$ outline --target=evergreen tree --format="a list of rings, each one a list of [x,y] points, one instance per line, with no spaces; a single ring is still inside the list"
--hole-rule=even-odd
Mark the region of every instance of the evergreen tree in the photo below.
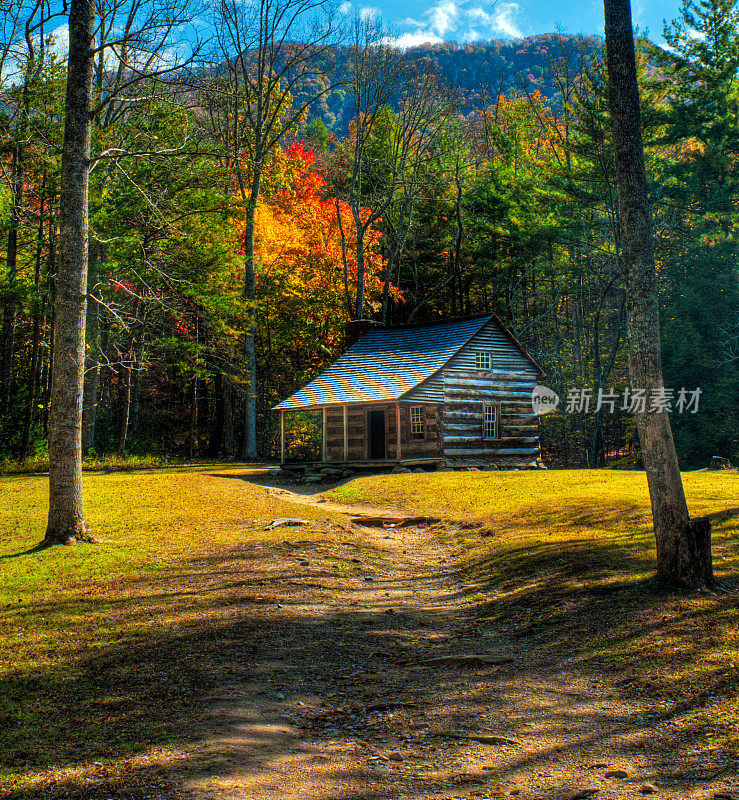
[[[736,0],[685,0],[680,19],[664,29],[669,51],[657,51],[658,68],[672,89],[661,109],[662,135],[658,141],[662,156],[657,163],[664,198],[661,216],[667,223],[659,254],[663,284],[663,306],[665,377],[668,387],[701,387],[703,404],[696,415],[675,415],[675,432],[678,449],[686,465],[704,466],[709,455],[736,458],[737,394],[736,342],[739,337],[736,314],[738,306],[736,278],[737,261],[735,225],[738,219],[736,199],[739,192],[739,13]]]

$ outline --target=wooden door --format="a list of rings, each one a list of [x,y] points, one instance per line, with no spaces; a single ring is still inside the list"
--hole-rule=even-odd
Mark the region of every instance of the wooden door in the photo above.
[[[385,447],[385,409],[369,410],[369,458],[373,460],[380,459],[384,459],[386,454]]]

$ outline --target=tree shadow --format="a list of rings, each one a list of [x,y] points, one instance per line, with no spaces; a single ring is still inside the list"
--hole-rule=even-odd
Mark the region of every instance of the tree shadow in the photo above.
[[[330,479],[317,483],[305,484],[291,481],[264,473],[245,473],[227,474],[211,473],[209,477],[241,480],[256,486],[283,489],[299,495],[309,496],[323,493],[344,485],[351,482],[356,476],[344,478]]]
[[[417,607],[397,599],[372,608],[366,596],[376,588],[355,583],[348,603],[336,608],[331,598],[337,574],[319,559],[326,546],[308,539],[279,546],[245,545],[212,555],[192,557],[157,574],[133,576],[96,597],[43,599],[26,610],[35,619],[49,619],[49,637],[38,646],[39,658],[0,681],[1,763],[9,776],[7,798],[183,797],[194,788],[215,793],[230,781],[245,782],[256,797],[269,790],[279,797],[279,781],[303,766],[322,789],[336,785],[335,800],[372,800],[404,793],[409,799],[444,790],[454,794],[461,778],[440,778],[424,766],[398,773],[392,786],[372,765],[373,757],[397,747],[422,748],[432,741],[441,759],[451,763],[470,746],[465,735],[483,730],[532,742],[524,753],[515,748],[491,747],[489,779],[502,785],[522,770],[560,756],[577,757],[595,747],[615,747],[613,735],[650,734],[654,721],[628,709],[593,701],[565,677],[562,663],[538,649],[539,628],[531,627],[524,640],[502,636],[499,629],[481,640],[472,615],[467,619],[440,607]],[[508,554],[519,565],[509,589],[512,614],[525,614],[515,625],[528,624],[530,609],[550,609],[555,643],[578,651],[586,646],[578,620],[594,614],[604,633],[615,637],[621,619],[595,612],[606,599],[583,588],[554,600],[555,578],[528,587],[524,579],[557,560],[557,550],[547,546]],[[88,647],[85,643],[49,667],[49,656],[59,630],[74,630],[75,621],[103,607],[106,611],[94,625],[109,629],[111,642]],[[514,664],[490,670],[440,669],[423,665],[425,659],[449,653],[502,648],[512,656]],[[589,543],[599,563],[627,571],[644,563],[607,543]],[[453,599],[454,566],[436,572],[422,571],[405,583],[412,593],[436,581],[447,582]],[[613,590],[656,602],[662,597],[648,581],[623,579]],[[669,733],[676,757],[694,745],[695,730],[687,726]],[[582,549],[559,551],[566,565],[580,562]],[[12,780],[36,773],[46,776],[25,789]],[[553,686],[544,699],[528,689],[546,679]],[[396,580],[386,580],[381,589],[392,594],[401,588]],[[602,680],[597,666],[584,666],[594,681]],[[475,568],[483,581],[487,565],[482,558]],[[286,550],[296,551],[293,561],[283,556]],[[335,757],[322,760],[327,747]]]
[[[13,559],[41,552],[55,545],[42,540],[41,542],[23,551],[15,553],[7,554],[0,556],[0,561],[4,560]]]

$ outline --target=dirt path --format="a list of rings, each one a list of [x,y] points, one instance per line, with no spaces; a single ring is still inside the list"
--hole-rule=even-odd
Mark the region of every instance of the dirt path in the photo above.
[[[363,529],[375,556],[355,559],[358,574],[350,578],[318,568],[296,529],[295,557],[301,578],[286,589],[284,571],[271,573],[267,566],[260,582],[273,602],[259,608],[262,633],[234,637],[232,679],[208,703],[201,744],[189,753],[184,788],[197,799],[228,798],[243,800],[332,800],[494,798],[548,799],[657,797],[674,799],[731,797],[739,788],[733,776],[706,762],[694,763],[690,743],[666,751],[659,709],[625,701],[605,676],[581,673],[574,664],[535,652],[523,642],[476,625],[451,556],[434,534],[422,528]],[[455,654],[485,654],[492,663],[434,663],[429,660]],[[316,504],[320,496],[292,495],[295,502]],[[323,507],[337,512],[357,511],[326,502]]]

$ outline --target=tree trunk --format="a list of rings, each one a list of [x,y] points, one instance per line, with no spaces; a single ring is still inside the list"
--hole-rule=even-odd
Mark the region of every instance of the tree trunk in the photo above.
[[[35,257],[34,294],[32,304],[32,312],[33,324],[31,361],[28,384],[28,393],[25,410],[20,452],[20,460],[25,461],[28,457],[30,445],[30,436],[33,419],[36,397],[36,391],[39,369],[39,359],[41,332],[41,316],[39,292],[40,288],[41,268],[43,249],[43,238],[44,216],[46,197],[46,174],[44,174],[39,212],[39,219]]]
[[[65,103],[65,123],[60,185],[60,264],[56,280],[56,306],[50,413],[49,472],[49,514],[45,542],[70,544],[78,540],[92,540],[85,516],[82,487],[81,433],[85,344],[85,327],[88,245],[88,199],[91,122],[90,104],[93,69],[93,49],[95,26],[95,6],[93,0],[71,0],[69,16],[69,43],[68,72]]]
[[[254,259],[254,240],[256,207],[259,197],[261,178],[261,170],[255,167],[250,199],[246,213],[246,223],[244,240],[245,248],[245,264],[243,296],[248,305],[247,311],[248,317],[245,334],[246,386],[242,457],[247,460],[255,460],[257,456],[256,423],[256,350],[255,342],[256,328],[254,316],[256,295],[256,273]]]
[[[17,308],[16,288],[17,268],[18,230],[20,223],[23,190],[21,145],[17,145],[13,151],[11,166],[11,207],[10,222],[7,240],[6,275],[8,293],[3,306],[2,330],[0,338],[0,416],[4,416],[9,410],[8,405],[12,394],[13,362]]]
[[[196,430],[198,414],[198,378],[194,374],[191,387],[189,425],[188,442],[188,458],[191,462],[196,454]]]
[[[129,425],[129,431],[132,437],[137,437],[139,433],[139,425],[142,377],[144,370],[144,365],[146,361],[146,350],[140,347],[137,352],[136,358],[137,366],[134,374],[133,381]]]
[[[636,413],[637,423],[651,501],[656,542],[658,577],[669,584],[693,588],[710,584],[713,580],[710,552],[710,524],[705,520],[690,521],[667,412],[649,411],[649,399],[663,390],[656,274],[654,262],[650,213],[645,172],[634,42],[631,18],[630,0],[604,0],[607,61],[610,84],[609,102],[612,120],[616,175],[621,223],[622,250],[627,282],[627,318],[630,376],[632,389],[645,389],[648,399],[646,411]]]
[[[223,373],[216,373],[214,377],[214,401],[215,411],[209,439],[208,448],[206,453],[208,458],[218,459],[221,452],[223,440],[224,418],[224,378]]]
[[[121,412],[117,453],[118,457],[123,457],[125,453],[125,449],[128,433],[131,404],[132,384],[132,371],[131,366],[134,362],[133,348],[128,353],[128,363],[123,365],[122,370],[122,374],[124,382],[122,389]]]
[[[86,359],[86,365],[83,388],[82,451],[85,456],[95,448],[95,436],[98,388],[100,367],[99,362],[99,312],[98,303],[93,300],[88,306],[86,316],[86,338],[88,355]],[[89,260],[88,293],[92,292],[98,281],[98,266],[97,261],[98,247],[90,247],[91,255]]]
[[[222,453],[224,459],[229,460],[233,459],[234,449],[233,398],[233,394],[230,377],[224,375],[223,386],[223,430]]]

